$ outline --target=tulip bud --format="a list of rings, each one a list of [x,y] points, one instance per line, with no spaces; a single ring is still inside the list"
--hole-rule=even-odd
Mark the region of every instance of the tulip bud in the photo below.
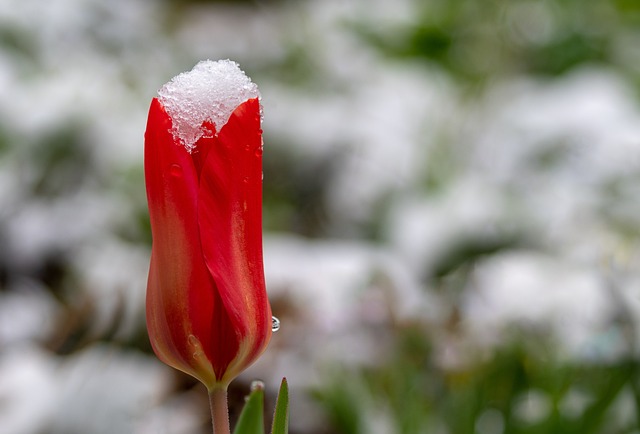
[[[258,89],[233,61],[201,62],[190,72],[181,74],[165,85],[151,104],[145,136],[144,164],[146,185],[153,241],[147,291],[147,326],[151,343],[156,355],[165,363],[197,378],[210,389],[223,387],[257,359],[265,349],[271,337],[271,311],[265,288],[262,246],[262,144],[261,113]]]

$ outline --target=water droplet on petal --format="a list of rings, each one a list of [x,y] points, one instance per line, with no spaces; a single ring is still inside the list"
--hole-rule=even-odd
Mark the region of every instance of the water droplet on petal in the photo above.
[[[199,347],[200,345],[199,340],[192,334],[188,336],[188,343],[195,347]]]
[[[203,351],[199,351],[201,350],[194,352],[193,354],[193,358],[196,359],[197,359],[203,356],[204,355]]]
[[[277,317],[273,316],[272,317],[272,332],[277,332],[280,328],[280,321]]]
[[[172,164],[169,169],[169,174],[172,176],[177,177],[181,177],[182,175],[182,170],[181,166],[176,164]]]

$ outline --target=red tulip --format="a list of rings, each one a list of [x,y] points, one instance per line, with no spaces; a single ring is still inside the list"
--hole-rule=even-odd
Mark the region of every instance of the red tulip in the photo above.
[[[262,139],[260,105],[256,88],[232,61],[202,62],[193,71],[219,67],[235,69],[255,92],[236,92],[235,83],[226,86],[224,73],[208,77],[205,70],[203,83],[191,83],[191,88],[182,91],[171,88],[184,74],[167,84],[151,104],[145,136],[144,164],[146,185],[153,241],[147,291],[147,326],[152,346],[157,356],[165,363],[193,376],[205,384],[209,390],[226,387],[233,378],[254,362],[265,349],[271,337],[271,311],[265,288],[262,245]],[[225,88],[228,95],[200,95],[209,86]]]

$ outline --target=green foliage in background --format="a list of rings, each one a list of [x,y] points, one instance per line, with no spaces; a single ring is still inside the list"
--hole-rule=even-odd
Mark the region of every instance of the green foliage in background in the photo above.
[[[418,3],[421,11],[418,19],[410,25],[381,30],[372,22],[355,23],[355,27],[360,35],[389,56],[400,59],[414,58],[423,59],[441,66],[456,77],[473,81],[491,79],[507,74],[521,73],[557,76],[583,64],[607,62],[637,75],[638,67],[630,62],[626,52],[632,48],[624,44],[629,36],[637,35],[637,26],[640,21],[640,2],[596,0],[586,2],[578,0],[515,0],[470,1],[462,0],[431,0]]]
[[[640,374],[635,359],[626,358],[605,364],[579,364],[560,360],[544,337],[536,337],[524,334],[507,346],[488,354],[483,354],[456,367],[443,366],[435,360],[429,337],[420,327],[408,326],[397,329],[397,344],[387,361],[374,368],[336,372],[331,383],[316,391],[315,396],[324,408],[335,432],[343,434],[365,434],[380,420],[372,415],[382,414],[390,425],[389,433],[410,434],[447,432],[462,434],[493,434],[500,433],[523,434],[629,434],[637,432],[640,416]],[[354,384],[358,385],[359,391],[354,394]]]

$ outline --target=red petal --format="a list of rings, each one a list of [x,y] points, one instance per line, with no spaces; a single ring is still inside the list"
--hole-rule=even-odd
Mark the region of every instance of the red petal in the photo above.
[[[257,99],[250,99],[238,107],[220,131],[217,143],[212,143],[203,166],[200,179],[198,218],[205,262],[216,284],[223,303],[237,333],[241,344],[240,352],[229,374],[234,376],[257,358],[265,348],[271,336],[271,312],[265,289],[262,246],[262,142],[259,103]]]
[[[147,292],[147,325],[152,345],[158,357],[166,363],[192,375],[209,386],[216,382],[210,365],[201,357],[202,345],[210,338],[212,331],[212,318],[220,316],[219,312],[224,310],[220,302],[215,303],[215,286],[204,263],[198,230],[197,213],[198,176],[191,156],[184,147],[176,143],[171,132],[171,120],[158,100],[154,99],[151,104],[145,139],[145,176],[153,240],[152,255]],[[208,319],[207,327],[202,326],[203,319]]]

